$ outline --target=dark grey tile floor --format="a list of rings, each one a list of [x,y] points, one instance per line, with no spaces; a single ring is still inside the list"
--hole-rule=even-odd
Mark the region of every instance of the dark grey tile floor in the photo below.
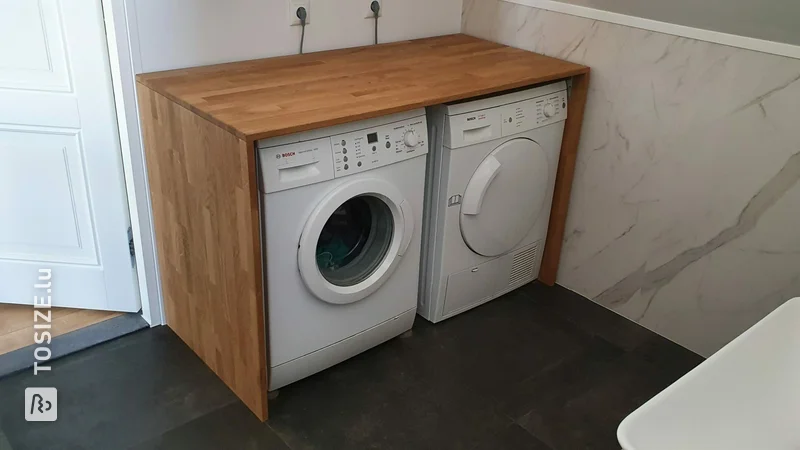
[[[35,377],[26,371],[0,380],[0,446],[14,449],[373,449],[619,449],[614,435],[620,419],[699,363],[702,358],[562,288],[550,288],[534,283],[478,308],[434,326],[418,317],[413,331],[321,373],[282,389],[270,404],[270,422],[262,425],[166,326],[142,331],[56,361],[51,373]],[[24,387],[53,385],[59,389],[59,420],[54,423],[26,423],[23,414]]]

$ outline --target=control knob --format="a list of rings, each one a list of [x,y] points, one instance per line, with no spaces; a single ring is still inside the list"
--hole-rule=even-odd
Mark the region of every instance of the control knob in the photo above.
[[[546,118],[549,118],[555,115],[555,106],[551,103],[546,103],[543,108],[543,113]]]
[[[410,130],[405,132],[404,137],[404,142],[406,146],[412,148],[417,146],[418,144],[418,137],[414,130]]]

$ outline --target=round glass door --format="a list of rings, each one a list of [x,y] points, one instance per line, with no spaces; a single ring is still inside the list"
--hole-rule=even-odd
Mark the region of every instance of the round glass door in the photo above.
[[[377,197],[364,195],[350,199],[335,210],[323,227],[316,246],[316,259],[318,268],[322,276],[329,282],[337,286],[353,286],[367,279],[377,268],[385,258],[393,236],[394,220],[391,210],[387,204]]]
[[[413,216],[409,205],[394,186],[382,180],[374,179],[363,179],[349,182],[339,186],[323,199],[308,219],[301,235],[298,251],[298,265],[301,277],[309,290],[317,297],[329,303],[344,304],[361,300],[379,288],[393,273],[410,242],[414,227]]]

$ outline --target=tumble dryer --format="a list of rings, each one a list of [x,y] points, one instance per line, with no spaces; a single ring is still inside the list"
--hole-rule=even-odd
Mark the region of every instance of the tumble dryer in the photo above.
[[[426,160],[428,149],[425,110],[417,110],[266,140],[258,141],[265,242],[269,338],[270,391],[276,389],[331,366],[409,330],[416,315]]]
[[[432,322],[438,322],[486,302],[535,279],[538,274],[547,230],[564,125],[567,114],[567,87],[564,81],[493,97],[433,107],[428,110],[428,128],[432,147],[428,163],[422,263],[418,313]]]

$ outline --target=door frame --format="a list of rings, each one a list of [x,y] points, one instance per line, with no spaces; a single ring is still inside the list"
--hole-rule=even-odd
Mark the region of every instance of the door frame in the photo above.
[[[138,32],[134,3],[127,0],[101,0],[106,33],[106,37],[122,159],[135,253],[136,271],[143,319],[153,326],[165,324],[154,232],[153,220],[139,117],[134,74],[141,71]]]

